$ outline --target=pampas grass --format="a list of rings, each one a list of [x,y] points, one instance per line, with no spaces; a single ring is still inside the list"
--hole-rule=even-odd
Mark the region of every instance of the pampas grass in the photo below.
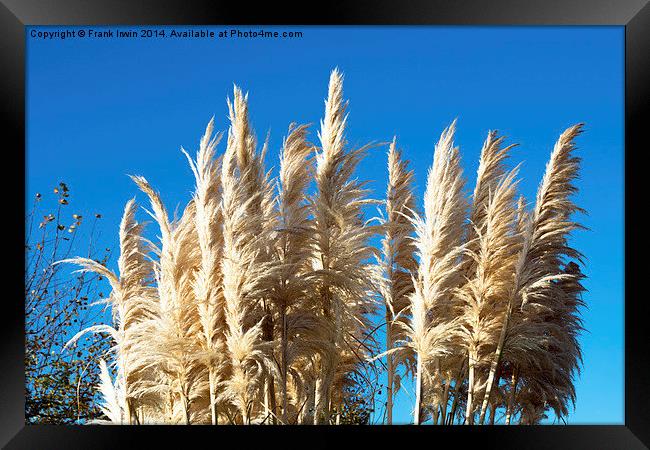
[[[154,301],[152,289],[147,284],[152,274],[153,267],[150,261],[145,258],[146,243],[140,236],[145,225],[134,220],[137,207],[134,198],[126,204],[119,231],[120,245],[120,255],[118,259],[119,276],[114,273],[98,262],[87,258],[76,258],[60,261],[72,263],[82,266],[81,271],[91,271],[106,277],[113,291],[106,301],[111,305],[114,327],[108,325],[91,327],[81,331],[70,340],[66,347],[75,343],[83,334],[90,332],[110,334],[114,340],[113,352],[116,354],[117,378],[114,385],[111,381],[106,363],[101,359],[100,388],[105,401],[103,409],[111,422],[122,424],[131,424],[137,421],[134,398],[138,380],[141,376],[139,364],[136,358],[140,335],[137,330],[138,324],[155,314],[157,307]]]
[[[384,223],[384,237],[382,243],[382,271],[385,278],[382,291],[383,300],[385,304],[386,336],[386,351],[390,352],[397,342],[405,342],[407,338],[405,331],[409,319],[408,315],[409,297],[413,292],[412,273],[416,272],[415,247],[412,237],[415,228],[408,215],[415,210],[415,200],[412,193],[413,172],[408,170],[408,161],[402,160],[402,152],[397,150],[395,138],[390,145],[388,156],[388,185],[386,197],[386,219]],[[413,365],[413,352],[404,351],[399,354],[400,358],[396,358],[396,354],[390,353],[386,354],[387,366],[387,424],[392,424],[392,412],[396,370],[399,365],[404,365],[407,370]]]
[[[321,145],[316,157],[316,169],[315,173],[316,193],[312,199],[311,211],[314,217],[314,247],[313,264],[320,313],[328,329],[327,336],[329,347],[327,354],[319,361],[320,367],[316,380],[314,423],[323,423],[330,414],[330,409],[340,407],[334,388],[340,393],[345,382],[345,368],[353,367],[356,359],[362,361],[359,354],[365,350],[356,343],[364,339],[363,331],[370,326],[367,317],[372,308],[371,300],[367,293],[373,280],[368,275],[370,269],[367,260],[374,255],[374,248],[368,245],[368,241],[375,231],[361,220],[362,206],[367,203],[365,196],[367,192],[361,183],[350,177],[365,154],[366,147],[346,152],[345,130],[346,124],[346,107],[342,95],[342,75],[335,69],[330,76],[328,96],[325,105],[325,115],[322,121],[319,137]]]
[[[485,354],[492,354],[497,341],[507,307],[502,299],[507,298],[510,281],[514,268],[518,243],[514,225],[515,219],[514,198],[516,185],[512,182],[517,173],[515,169],[503,177],[487,200],[481,229],[475,225],[478,244],[478,249],[470,255],[475,262],[476,269],[459,293],[465,304],[463,334],[463,340],[468,352],[468,396],[466,408],[466,420],[470,425],[474,422],[473,417],[478,384],[475,376]],[[483,422],[492,385],[491,378],[496,367],[491,367],[486,387],[485,399],[480,411],[480,421]]]
[[[297,408],[296,402],[304,395],[299,387],[303,380],[295,378],[300,372],[300,363],[306,362],[312,353],[319,353],[320,348],[318,344],[319,336],[323,332],[321,323],[310,302],[309,290],[313,287],[309,277],[310,272],[309,261],[313,253],[310,243],[311,231],[313,224],[309,216],[309,206],[305,198],[308,182],[313,170],[311,157],[314,149],[306,141],[307,126],[296,126],[292,124],[285,140],[280,158],[280,179],[277,205],[278,209],[278,224],[274,262],[269,290],[276,320],[277,334],[280,338],[277,352],[279,359],[281,410],[281,421],[289,424],[290,410],[295,412]],[[290,374],[294,374],[294,401],[291,406],[289,400],[290,386]]]
[[[195,162],[183,148],[195,178],[196,188],[194,196],[195,214],[195,224],[201,255],[201,263],[193,282],[197,312],[201,327],[201,333],[203,337],[202,349],[205,354],[204,362],[208,375],[210,414],[212,424],[218,424],[217,400],[218,389],[225,364],[223,357],[225,342],[224,343],[225,321],[223,314],[223,297],[221,265],[223,256],[223,216],[221,208],[221,177],[219,161],[214,160],[216,147],[221,139],[221,134],[217,134],[213,139],[214,118],[209,123],[201,140]]]
[[[291,124],[282,145],[277,179],[265,167],[268,139],[259,147],[248,113],[248,95],[236,86],[227,104],[229,124],[223,150],[219,150],[222,136],[211,119],[199,141],[195,158],[182,148],[194,177],[194,193],[178,219],[171,219],[160,195],[142,175],[131,178],[149,200],[149,213],[159,228],[159,243],[145,239],[134,199],[127,202],[120,228],[119,275],[94,260],[79,258],[65,260],[106,277],[113,291],[106,302],[113,312],[113,323],[83,330],[111,334],[115,345],[100,363],[100,407],[110,424],[336,424],[355,419],[348,417],[355,388],[375,389],[366,375],[378,360],[386,363],[386,423],[393,423],[394,396],[412,374],[415,387],[414,424],[539,423],[549,411],[564,419],[575,399],[574,378],[581,366],[579,335],[582,330],[582,255],[570,245],[570,233],[582,227],[572,218],[581,209],[572,202],[579,165],[574,142],[583,125],[567,128],[554,146],[532,210],[519,193],[518,167],[507,167],[511,149],[495,131],[489,132],[482,149],[474,189],[467,197],[459,147],[454,144],[456,121],[443,131],[434,149],[422,205],[414,195],[415,178],[394,138],[388,147],[388,183],[385,202],[369,198],[370,191],[355,173],[371,147],[350,148],[346,138],[348,105],[343,96],[343,76],[336,68],[331,74],[317,143],[309,143],[309,126]],[[367,205],[383,204],[386,213],[378,226],[364,219]],[[385,326],[385,341],[380,344],[375,331]],[[371,244],[381,237],[380,249]],[[74,345],[81,333],[67,343]]]

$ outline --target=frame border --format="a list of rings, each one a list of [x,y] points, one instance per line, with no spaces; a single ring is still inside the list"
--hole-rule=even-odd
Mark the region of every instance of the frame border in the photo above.
[[[381,25],[616,25],[625,27],[625,166],[626,200],[634,198],[630,180],[636,180],[640,166],[632,149],[648,147],[648,134],[644,128],[650,103],[650,6],[647,0],[555,0],[521,2],[516,0],[455,0],[419,0],[400,3],[398,9],[388,0],[375,1],[367,0],[327,5],[314,16],[302,11],[305,4],[260,4],[252,8],[247,5],[196,0],[190,4],[177,0],[161,3],[154,0],[106,2],[82,0],[0,0],[0,67],[4,68],[0,88],[0,108],[7,137],[19,151],[5,151],[5,155],[18,156],[11,163],[11,174],[23,189],[23,196],[11,195],[6,199],[12,208],[24,211],[25,161],[25,26],[37,25],[164,24],[223,24],[350,25],[354,24]],[[218,437],[241,439],[269,442],[278,433],[291,432],[292,439],[276,441],[287,447],[311,445],[320,448],[358,440],[364,444],[404,444],[403,437],[414,438],[418,434],[436,444],[471,440],[482,445],[528,449],[568,447],[576,449],[611,448],[641,449],[650,444],[650,386],[648,372],[647,344],[650,340],[647,323],[650,312],[649,303],[642,297],[637,300],[635,282],[642,276],[640,265],[630,263],[637,249],[627,244],[640,242],[639,227],[626,226],[639,220],[639,208],[626,208],[625,213],[626,232],[625,311],[625,425],[577,425],[517,427],[294,427],[249,427],[243,433],[240,427],[221,427]],[[17,281],[23,277],[22,268],[13,263],[9,270],[12,287],[4,306],[0,344],[3,363],[0,378],[0,444],[9,448],[112,448],[116,445],[151,445],[153,436],[164,439],[169,444],[176,442],[188,444],[188,439],[215,437],[213,428],[200,427],[184,428],[154,426],[139,428],[121,427],[24,425],[24,307],[16,299],[23,295]],[[9,245],[17,261],[24,261],[24,224],[22,214],[13,214],[11,226],[22,239],[11,239]],[[314,440],[314,431],[321,435]]]

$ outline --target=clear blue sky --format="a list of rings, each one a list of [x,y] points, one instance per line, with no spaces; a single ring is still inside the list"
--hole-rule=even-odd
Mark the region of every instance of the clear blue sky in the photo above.
[[[103,214],[99,246],[116,247],[119,220],[124,203],[135,195],[144,200],[126,174],[142,174],[159,189],[170,210],[189,201],[194,179],[179,146],[194,151],[207,121],[215,114],[217,129],[227,129],[225,99],[235,82],[250,93],[251,118],[260,139],[271,130],[268,165],[277,167],[278,150],[290,122],[311,123],[313,139],[322,113],[330,69],[337,66],[345,73],[344,96],[350,100],[348,139],[353,144],[396,139],[415,168],[417,195],[421,199],[434,144],[443,128],[458,116],[458,138],[469,187],[473,186],[481,145],[489,129],[498,129],[519,146],[512,153],[512,163],[523,161],[521,192],[532,200],[554,141],[567,126],[585,121],[586,131],[577,141],[583,162],[577,203],[590,213],[580,219],[591,231],[577,233],[572,243],[587,256],[585,326],[589,331],[581,337],[585,367],[577,383],[577,406],[568,423],[623,423],[624,202],[623,103],[624,84],[624,28],[620,27],[304,27],[302,39],[38,39],[27,36],[27,206],[36,192],[48,193],[61,179],[71,186],[74,212]],[[375,149],[361,165],[357,176],[371,180],[375,198],[383,197],[386,181],[384,147]],[[396,421],[410,422],[411,401],[401,392],[396,405]]]

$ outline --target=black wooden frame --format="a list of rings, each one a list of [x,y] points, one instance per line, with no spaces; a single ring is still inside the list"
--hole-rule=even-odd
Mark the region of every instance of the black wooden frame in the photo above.
[[[534,0],[424,0],[393,2],[386,0],[343,2],[260,3],[195,0],[156,1],[22,0],[0,0],[0,106],[2,117],[2,157],[6,159],[4,177],[17,178],[6,184],[5,202],[17,210],[4,216],[12,226],[5,242],[11,251],[5,258],[7,280],[1,312],[0,343],[0,444],[13,449],[79,448],[152,447],[161,443],[190,446],[212,441],[211,446],[230,444],[250,448],[255,444],[322,448],[344,445],[414,445],[421,437],[426,446],[452,445],[474,441],[482,448],[507,448],[638,449],[650,444],[650,381],[647,353],[650,335],[647,323],[650,312],[649,301],[638,290],[641,273],[648,265],[633,263],[633,256],[641,252],[640,232],[645,228],[639,214],[645,206],[638,175],[642,167],[639,155],[648,148],[648,132],[643,128],[650,99],[650,7],[647,0]],[[24,313],[21,282],[23,276],[24,240],[13,236],[24,236],[24,222],[25,142],[25,25],[176,24],[270,24],[467,25],[617,25],[625,27],[625,144],[626,222],[625,383],[625,424],[616,426],[440,427],[168,427],[26,426],[24,414]],[[22,197],[10,191],[16,184],[24,188]]]

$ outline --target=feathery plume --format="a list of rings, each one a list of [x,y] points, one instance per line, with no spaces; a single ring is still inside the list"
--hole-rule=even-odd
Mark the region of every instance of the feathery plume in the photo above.
[[[476,370],[487,355],[492,355],[497,343],[503,316],[507,307],[503,299],[507,297],[517,255],[517,241],[515,231],[515,206],[516,183],[514,179],[519,170],[515,169],[502,177],[495,189],[486,200],[482,230],[475,225],[478,247],[476,252],[467,251],[475,262],[475,272],[464,287],[459,290],[459,297],[464,301],[465,307],[463,331],[463,338],[469,357],[469,381],[466,411],[466,424],[473,424],[474,402],[477,389]],[[487,394],[481,409],[481,422],[483,421],[489,395]],[[491,384],[488,380],[487,392],[491,390]]]
[[[246,98],[237,87],[233,103],[229,104],[231,124],[228,135],[228,143],[222,162],[223,251],[222,268],[226,329],[226,347],[230,358],[231,376],[224,381],[225,389],[221,396],[236,407],[241,415],[243,423],[251,423],[255,399],[269,365],[261,344],[263,322],[267,319],[266,312],[259,312],[260,306],[256,293],[260,282],[262,263],[266,262],[266,247],[269,241],[265,231],[264,218],[268,212],[264,203],[267,181],[261,168],[261,155],[254,153],[255,139],[250,133],[247,114]]]
[[[367,193],[362,184],[352,178],[356,167],[365,154],[366,146],[346,153],[345,148],[346,105],[343,101],[341,72],[334,68],[330,77],[328,97],[325,103],[325,113],[319,134],[321,146],[316,158],[316,194],[312,200],[312,211],[314,218],[314,267],[318,280],[318,294],[321,312],[330,329],[329,340],[332,350],[321,362],[322,367],[316,379],[316,402],[314,420],[319,424],[329,415],[330,407],[329,403],[331,388],[335,385],[342,386],[341,382],[345,375],[345,366],[338,366],[345,354],[364,352],[357,342],[367,340],[363,330],[368,328],[368,314],[372,311],[373,305],[367,294],[374,280],[368,280],[368,275],[371,271],[366,262],[376,251],[367,243],[376,230],[362,221],[362,206],[370,201],[364,199]],[[365,358],[355,357],[360,362],[364,362]]]
[[[127,423],[134,423],[135,417],[134,393],[139,367],[137,360],[133,359],[133,347],[138,344],[138,334],[133,332],[138,323],[151,317],[156,311],[152,289],[147,285],[152,274],[152,266],[145,256],[147,251],[145,243],[141,235],[144,225],[135,220],[136,203],[133,198],[126,204],[119,231],[120,243],[120,255],[118,259],[119,276],[98,262],[88,258],[74,258],[61,261],[77,264],[82,267],[81,271],[92,271],[107,278],[113,291],[106,301],[112,305],[114,326],[89,327],[75,335],[65,346],[71,345],[87,332],[108,332],[114,339],[113,351],[116,355],[117,376],[116,385],[121,388],[111,390],[109,385],[110,375],[106,372],[109,380],[102,380],[101,393],[115,394],[120,407],[126,415],[124,419]],[[105,400],[109,406],[115,403],[115,399],[106,398]],[[115,414],[116,405],[109,409]]]
[[[503,322],[498,344],[492,360],[492,367],[498,366],[502,356],[518,369],[519,379],[523,378],[525,368],[538,367],[548,356],[549,346],[552,341],[548,331],[549,323],[545,322],[544,311],[556,311],[561,298],[555,285],[559,280],[570,279],[572,275],[562,274],[561,265],[565,258],[581,259],[580,253],[568,246],[567,239],[570,232],[582,227],[569,219],[572,214],[581,210],[569,199],[576,189],[572,182],[578,177],[579,159],[573,155],[575,137],[582,131],[582,124],[578,124],[564,131],[554,146],[537,194],[536,204],[531,214],[522,214],[521,245],[514,271],[514,277],[508,300],[508,309]]]
[[[152,209],[151,215],[159,225],[161,233],[161,247],[155,251],[160,256],[154,267],[158,296],[158,314],[149,321],[142,324],[139,334],[149,337],[150,341],[147,345],[141,345],[137,355],[138,359],[145,368],[153,368],[158,374],[158,380],[141,389],[143,394],[164,392],[170,399],[167,413],[169,420],[189,424],[196,421],[201,421],[201,412],[193,409],[194,403],[200,396],[203,386],[199,381],[203,375],[204,368],[200,361],[200,327],[193,290],[194,275],[200,264],[200,254],[194,222],[196,208],[193,200],[189,203],[180,219],[176,222],[171,222],[160,196],[142,176],[131,177],[141,190],[149,197]]]
[[[203,349],[205,353],[205,363],[208,373],[209,398],[211,423],[218,424],[217,399],[217,391],[223,366],[224,338],[223,299],[221,288],[221,264],[223,239],[221,226],[223,218],[220,207],[221,185],[219,161],[215,159],[215,150],[222,136],[220,132],[213,137],[214,117],[208,124],[201,140],[195,162],[183,149],[195,177],[195,186],[194,203],[196,208],[195,223],[201,255],[201,263],[194,282],[194,288],[197,304],[197,311],[201,325],[203,338]]]
[[[416,208],[412,192],[413,172],[408,170],[408,161],[402,160],[401,151],[397,150],[395,137],[389,147],[388,158],[388,184],[386,202],[386,220],[384,224],[384,237],[382,243],[383,254],[382,269],[385,280],[382,291],[386,312],[386,351],[391,351],[396,341],[405,341],[404,327],[395,326],[396,321],[404,323],[408,320],[409,295],[413,292],[412,276],[417,270],[417,263],[414,256],[415,247],[412,238],[414,227],[407,215]],[[405,352],[387,354],[387,423],[392,425],[392,410],[394,390],[394,377],[396,368],[400,361],[395,356],[401,356],[401,361],[409,367],[413,354]]]
[[[466,210],[466,203],[462,191],[464,184],[460,162],[459,149],[453,145],[455,126],[455,120],[442,134],[435,148],[433,164],[429,171],[424,200],[424,218],[414,217],[417,237],[415,242],[419,259],[418,277],[415,281],[415,291],[410,297],[411,322],[406,328],[410,341],[410,345],[416,353],[417,360],[416,375],[416,402],[414,414],[414,424],[420,424],[422,417],[423,381],[430,373],[428,367],[429,363],[434,362],[434,382],[440,383],[440,357],[450,352],[449,346],[455,335],[457,325],[453,291],[460,285],[462,277],[459,267],[459,260],[462,250],[462,233]],[[434,412],[439,407],[434,400]],[[441,386],[434,386],[431,390],[435,391]]]

